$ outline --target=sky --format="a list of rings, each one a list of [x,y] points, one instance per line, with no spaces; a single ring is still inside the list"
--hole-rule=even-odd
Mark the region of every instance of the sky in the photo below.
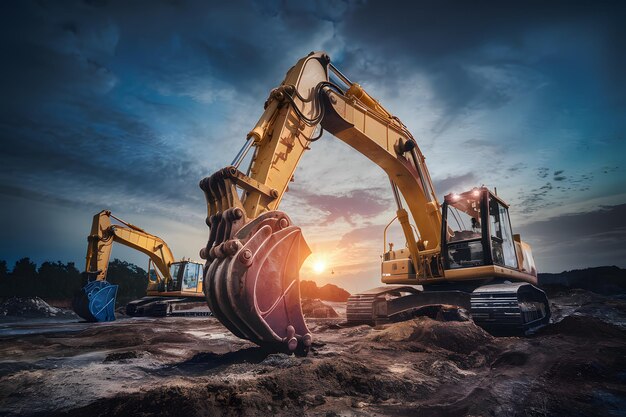
[[[26,255],[38,263],[48,260],[73,261],[82,270],[92,215],[105,208],[167,241],[176,257],[195,257],[207,241],[206,207],[198,181],[230,163],[261,114],[269,91],[281,82],[288,68],[311,51],[324,50],[343,73],[362,86],[408,126],[426,157],[438,197],[485,184],[510,204],[513,230],[531,244],[540,273],[604,265],[626,266],[626,24],[626,7],[623,2],[531,1],[251,1],[2,1],[0,46],[2,53],[0,110],[0,258],[11,264]],[[386,176],[376,165],[327,133],[304,156],[281,206],[301,228],[314,253],[301,270],[301,278],[333,283],[358,292],[379,285],[383,230],[396,211]],[[112,256],[147,267],[147,257],[126,248],[115,246]],[[399,226],[392,226],[390,236],[400,243]]]

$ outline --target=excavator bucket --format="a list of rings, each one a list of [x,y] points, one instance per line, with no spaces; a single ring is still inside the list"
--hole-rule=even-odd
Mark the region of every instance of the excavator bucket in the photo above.
[[[236,336],[247,339],[261,346],[288,352],[298,351],[307,352],[313,340],[303,317],[300,301],[299,270],[310,251],[299,228],[292,225],[287,215],[279,211],[268,212],[247,223],[243,222],[241,209],[228,209],[219,221],[221,236],[210,249],[205,274],[205,292],[209,306],[214,315]]]
[[[88,282],[86,286],[76,293],[72,303],[74,312],[87,321],[92,322],[103,322],[115,320],[115,303],[118,286],[109,283],[103,280],[94,281]]]

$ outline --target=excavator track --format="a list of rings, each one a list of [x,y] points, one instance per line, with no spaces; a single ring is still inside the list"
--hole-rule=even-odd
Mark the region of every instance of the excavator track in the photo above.
[[[474,290],[471,295],[471,315],[476,324],[495,334],[528,334],[533,332],[549,323],[551,314],[548,300],[544,292],[531,284],[525,283],[501,283],[482,286]]]
[[[511,283],[507,282],[480,286],[471,291],[463,290],[434,290],[422,291],[410,286],[394,286],[380,287],[349,297],[347,305],[347,321],[351,324],[365,324],[374,325],[405,320],[414,316],[417,310],[425,306],[440,304],[459,306],[469,311],[474,323],[492,333],[509,335],[528,334],[547,324],[550,319],[550,310],[548,300],[543,291],[528,283]]]
[[[352,295],[348,298],[346,314],[348,323],[355,324],[364,324],[375,325],[406,320],[412,317],[417,310],[424,306],[445,304],[463,307],[469,311],[470,305],[470,297],[468,293],[456,290],[442,291],[423,291],[411,286],[398,286],[390,285],[375,288],[359,294]]]
[[[201,317],[211,316],[212,314],[207,307],[204,299],[188,298],[183,297],[179,298],[163,297],[145,297],[129,302],[126,306],[126,315],[133,317]]]

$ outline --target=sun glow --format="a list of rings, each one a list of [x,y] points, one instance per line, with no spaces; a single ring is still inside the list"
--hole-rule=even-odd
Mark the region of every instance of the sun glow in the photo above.
[[[313,265],[313,270],[316,274],[320,274],[324,272],[326,268],[326,263],[322,260],[317,260]]]

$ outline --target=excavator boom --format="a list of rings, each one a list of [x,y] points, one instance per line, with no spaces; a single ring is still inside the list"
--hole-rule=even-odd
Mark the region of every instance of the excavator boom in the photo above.
[[[147,255],[160,273],[160,277],[171,280],[169,268],[176,261],[170,249],[163,239],[148,233],[142,229],[116,217],[108,210],[103,210],[94,216],[90,235],[88,237],[88,246],[85,271],[93,280],[106,280],[111,251],[114,242],[130,247]],[[110,219],[115,219],[119,224],[113,225]]]

